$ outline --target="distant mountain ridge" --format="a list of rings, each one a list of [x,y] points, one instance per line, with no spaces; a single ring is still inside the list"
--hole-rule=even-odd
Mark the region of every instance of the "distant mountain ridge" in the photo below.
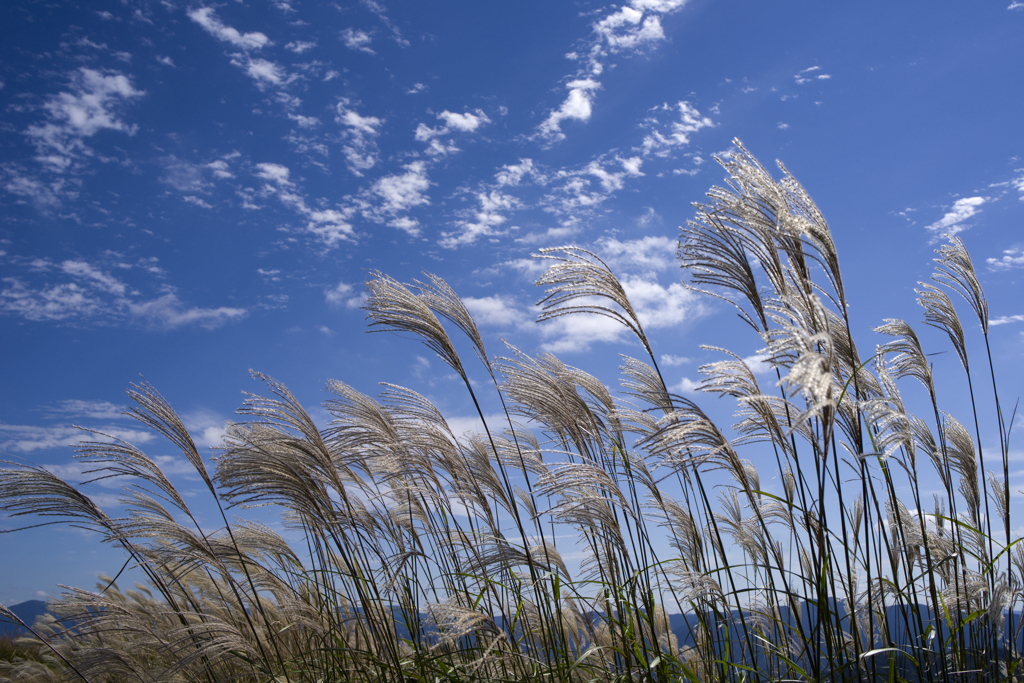
[[[31,626],[37,618],[47,612],[47,607],[46,602],[39,600],[29,600],[7,608],[27,624]],[[8,618],[0,614],[0,637],[5,636],[10,636],[14,637],[22,635],[26,633],[24,628],[19,624],[8,619]]]

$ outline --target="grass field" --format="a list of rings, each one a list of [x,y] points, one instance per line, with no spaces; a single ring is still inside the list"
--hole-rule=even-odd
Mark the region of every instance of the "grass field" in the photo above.
[[[542,321],[564,315],[604,315],[631,330],[647,356],[623,357],[616,397],[597,378],[548,354],[530,356],[511,346],[492,356],[466,306],[439,277],[405,284],[376,272],[367,283],[370,326],[418,338],[460,377],[486,428],[478,434],[457,435],[427,398],[397,385],[372,398],[339,381],[328,382],[331,425],[321,430],[283,384],[264,376],[266,395],[248,398],[211,472],[173,409],[151,385],[132,387],[133,416],[175,444],[194,466],[222,515],[221,529],[205,529],[153,460],[127,442],[96,441],[79,449],[96,476],[129,476],[124,517],[110,518],[87,497],[39,466],[10,463],[0,474],[0,510],[88,527],[123,549],[148,582],[130,591],[111,580],[92,591],[76,589],[50,604],[53,618],[36,623],[36,643],[4,644],[0,672],[11,680],[166,681],[701,681],[1020,680],[1022,548],[1010,534],[1009,418],[1000,404],[988,343],[987,303],[965,245],[954,237],[939,249],[933,280],[918,291],[926,324],[944,333],[965,374],[973,412],[957,416],[944,412],[928,353],[912,327],[902,320],[878,321],[885,344],[866,353],[855,344],[836,246],[817,207],[791,175],[775,178],[742,148],[723,163],[730,181],[712,191],[680,235],[679,256],[692,286],[735,307],[772,372],[757,374],[741,356],[719,348],[722,360],[703,366],[702,398],[735,400],[736,425],[716,425],[695,398],[670,392],[645,331],[616,275],[595,255],[576,246],[544,250]],[[233,521],[229,507],[275,505],[304,543],[294,548],[266,525]],[[928,397],[920,416],[910,413],[900,392],[911,386]],[[497,401],[506,418],[485,420],[484,401]],[[670,614],[685,614],[685,632],[672,629]],[[452,336],[475,357],[460,357]]]

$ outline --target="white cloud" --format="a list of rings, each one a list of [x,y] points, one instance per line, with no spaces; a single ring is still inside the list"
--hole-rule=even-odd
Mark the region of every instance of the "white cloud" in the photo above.
[[[980,206],[986,202],[988,198],[978,197],[961,198],[955,202],[951,210],[944,215],[941,219],[927,226],[926,229],[934,233],[933,242],[939,240],[945,235],[954,235],[965,230],[970,226],[963,223],[980,212]]]
[[[293,184],[289,181],[290,171],[287,167],[274,163],[256,163],[257,172],[256,175],[260,178],[274,183],[278,185],[290,186]]]
[[[350,101],[342,98],[336,106],[336,121],[345,127],[346,143],[343,147],[347,165],[350,171],[357,176],[362,176],[363,172],[373,167],[378,161],[378,154],[375,138],[379,135],[380,129],[385,121],[377,117],[360,115],[350,107]]]
[[[695,293],[678,283],[673,283],[666,288],[654,281],[646,280],[639,277],[625,277],[620,280],[629,300],[633,306],[645,329],[655,329],[676,326],[700,314],[702,309]]]
[[[639,169],[643,163],[641,157],[622,158],[617,156],[615,160],[622,171],[609,171],[603,159],[593,160],[580,170],[561,170],[553,175],[554,179],[564,180],[542,198],[542,202],[549,210],[559,214],[572,214],[580,209],[592,209],[607,199],[615,192],[624,188],[626,178],[643,176]],[[594,188],[591,178],[597,178],[600,188]]]
[[[61,265],[61,270],[74,277],[91,281],[94,287],[106,292],[118,295],[124,295],[127,287],[115,278],[98,270],[86,262],[82,261],[66,260]]]
[[[74,282],[68,283],[45,285],[37,289],[27,286],[18,278],[8,277],[2,280],[4,286],[0,290],[0,311],[11,313],[32,321],[59,321],[74,318],[87,318],[101,312],[101,301],[90,291]]]
[[[634,8],[646,11],[650,11],[664,14],[677,10],[683,7],[689,0],[631,0],[630,5]]]
[[[325,299],[328,304],[335,306],[341,306],[348,309],[353,309],[361,307],[367,299],[367,292],[357,292],[355,285],[349,284],[342,281],[335,287],[325,290]]]
[[[590,78],[572,80],[566,86],[569,90],[569,94],[558,110],[552,111],[546,120],[539,127],[539,132],[541,136],[553,141],[564,139],[565,135],[561,130],[561,123],[568,119],[577,120],[585,122],[589,120],[592,114],[594,92],[601,87],[600,83]]]
[[[1024,201],[1024,175],[1021,176],[1010,181],[1011,185],[1020,193],[1019,201]]]
[[[696,382],[684,376],[679,383],[668,388],[669,390],[676,393],[693,395],[699,392],[700,382]]]
[[[103,420],[119,419],[124,417],[125,406],[113,404],[107,401],[97,400],[90,400],[70,399],[60,401],[57,407],[48,409],[48,413],[72,417],[83,417],[92,419]]]
[[[437,118],[445,122],[443,126],[432,128],[420,122],[415,131],[415,137],[417,141],[429,143],[426,153],[431,156],[445,156],[460,150],[451,142],[443,143],[436,138],[447,135],[453,132],[461,132],[465,133],[474,132],[481,126],[491,122],[487,116],[478,108],[475,113],[467,112],[463,114],[455,113],[446,110],[437,114]]]
[[[678,246],[677,240],[662,236],[649,236],[638,239],[622,241],[612,238],[605,238],[599,241],[599,251],[604,260],[617,269],[637,268],[644,272],[661,271],[677,266],[676,253]]]
[[[279,86],[286,85],[294,80],[295,76],[289,75],[285,69],[278,64],[262,58],[253,58],[245,54],[234,54],[231,60],[232,64],[244,69],[247,75],[254,80],[258,88],[262,90],[268,86]]]
[[[1007,270],[1015,268],[1024,268],[1024,248],[1011,248],[1003,252],[1004,255],[1000,259],[990,258],[986,260],[991,270]]]
[[[625,277],[620,281],[645,330],[673,327],[689,321],[704,313],[695,294],[676,282],[665,288],[657,282],[635,277]],[[554,339],[543,344],[543,348],[554,353],[584,351],[594,342],[622,342],[628,333],[624,326],[604,316],[596,315],[562,315],[541,325],[541,338]],[[594,301],[600,305],[607,305],[605,301]]]
[[[479,272],[494,273],[507,268],[518,272],[524,277],[532,281],[538,279],[547,269],[550,264],[547,260],[529,258],[523,258],[501,262],[485,269]]]
[[[995,326],[1012,323],[1020,322],[1024,322],[1024,315],[1018,314],[1019,315],[1005,316],[1001,316],[990,320],[990,326]]]
[[[456,223],[460,229],[456,231],[443,233],[442,238],[439,243],[442,247],[451,248],[472,244],[481,236],[496,236],[504,233],[496,229],[507,221],[507,217],[502,213],[514,210],[521,206],[520,202],[514,197],[497,190],[476,192],[478,207]]]
[[[201,7],[189,11],[188,16],[210,34],[219,40],[244,50],[258,50],[271,43],[266,35],[260,32],[242,33],[236,29],[226,25],[217,17],[213,8],[207,7]]]
[[[416,83],[406,90],[406,94],[416,94],[427,91],[427,86],[422,83]]]
[[[563,140],[565,136],[561,129],[562,122],[566,120],[588,121],[592,114],[595,91],[600,88],[600,83],[594,79],[604,71],[603,59],[610,53],[635,53],[657,44],[666,39],[660,16],[676,11],[684,6],[688,0],[631,0],[628,6],[616,8],[595,21],[592,25],[596,38],[585,51],[574,51],[565,55],[570,60],[584,62],[567,86],[569,94],[558,109],[551,111],[547,118],[538,126],[537,136],[552,142]]]
[[[1006,9],[1010,10],[1024,9],[1024,2],[1014,1]]]
[[[529,321],[531,317],[519,307],[513,298],[499,295],[493,295],[488,297],[477,298],[473,297],[463,297],[463,302],[478,324],[483,325],[509,328],[510,327],[517,327]]]
[[[230,171],[230,167],[225,160],[221,159],[207,164],[206,166],[212,170],[214,175],[218,179],[226,179],[233,178],[234,174]]]
[[[316,236],[328,247],[334,247],[343,241],[355,241],[355,233],[352,225],[348,221],[354,212],[350,207],[344,210],[326,209],[309,211],[307,215],[310,220],[306,228],[307,232]]]
[[[44,106],[48,114],[48,122],[30,126],[26,130],[26,134],[35,143],[38,153],[36,158],[53,170],[62,171],[68,168],[77,154],[87,151],[82,139],[90,137],[102,130],[113,130],[133,135],[138,127],[124,123],[119,116],[118,109],[126,102],[142,96],[144,91],[136,90],[127,76],[116,72],[81,68],[70,76],[70,92],[62,92],[48,99]]]
[[[302,54],[316,47],[317,44],[315,40],[313,41],[292,41],[285,45],[285,48],[297,54]]]
[[[388,175],[377,180],[370,189],[370,194],[381,200],[380,206],[366,210],[363,214],[374,220],[382,221],[385,215],[395,218],[412,208],[430,203],[429,199],[424,193],[429,189],[430,183],[426,173],[426,164],[422,161],[414,161],[404,166],[405,173]]]
[[[418,220],[405,216],[401,216],[388,221],[387,224],[391,227],[402,230],[413,236],[418,236],[420,233],[420,224]]]
[[[438,114],[438,118],[444,120],[447,129],[465,132],[472,132],[482,125],[491,122],[481,109],[477,109],[475,114],[467,112],[462,114],[454,113],[446,110]]]
[[[645,126],[653,129],[651,133],[645,136],[640,148],[644,155],[652,154],[662,157],[669,155],[672,149],[690,144],[691,135],[706,127],[714,127],[714,122],[708,117],[702,116],[698,110],[686,101],[681,101],[672,107],[666,103],[657,108],[662,111],[677,110],[679,114],[679,120],[672,122],[666,130],[664,125],[655,117],[647,118]]]
[[[175,65],[172,58],[168,56],[158,56],[156,60],[160,63],[173,68]]]
[[[64,199],[73,199],[77,197],[76,183],[74,179],[69,179],[59,176],[46,182],[31,176],[9,164],[5,164],[1,167],[4,177],[3,185],[5,190],[12,194],[32,202],[38,210],[45,212],[59,207]]]
[[[0,423],[0,450],[11,452],[27,453],[37,450],[72,446],[86,441],[111,442],[111,437],[138,444],[150,441],[155,437],[150,431],[134,430],[115,427],[100,427],[95,430],[105,433],[106,437],[66,425],[48,426],[15,425]]]
[[[183,197],[184,201],[200,208],[207,209],[212,209],[213,207],[211,204],[200,198],[192,195],[187,195]]]
[[[612,52],[640,49],[650,43],[655,43],[665,39],[664,32],[657,14],[652,14],[644,18],[644,12],[632,7],[622,7],[617,11],[594,24],[594,29],[604,40]]]
[[[287,115],[289,119],[295,121],[301,128],[312,128],[317,126],[321,123],[318,117],[306,116],[300,114],[288,113]]]
[[[620,342],[626,329],[621,325],[604,316],[579,314],[581,315],[565,315],[546,321],[539,326],[542,339],[549,339],[542,344],[543,349],[555,354],[587,351],[593,343]]]
[[[826,80],[831,79],[831,75],[823,73],[817,73],[821,70],[821,66],[812,66],[797,73],[794,76],[796,83],[800,85],[808,83],[817,80]]]
[[[205,191],[209,185],[203,176],[203,167],[187,162],[172,155],[159,160],[164,169],[164,173],[159,180],[181,192],[197,193]]]
[[[358,51],[363,51],[370,54],[376,54],[374,50],[368,46],[372,41],[372,36],[367,32],[350,28],[346,28],[341,32],[340,36],[343,43],[350,49]]]
[[[524,177],[537,174],[533,161],[528,158],[520,159],[518,164],[504,166],[494,175],[499,186],[518,186]]]
[[[354,229],[349,221],[356,209],[350,207],[328,208],[312,208],[290,179],[290,170],[285,166],[273,163],[258,163],[255,175],[267,182],[262,189],[263,195],[276,195],[280,201],[308,220],[304,231],[316,237],[329,248],[333,248],[343,241],[355,241]]]
[[[747,365],[750,370],[756,375],[762,375],[774,373],[774,367],[768,362],[769,354],[765,353],[759,353],[748,356],[742,359]]]
[[[674,367],[690,363],[690,359],[685,357],[669,354],[663,354],[660,359],[662,365],[668,367]]]
[[[130,314],[138,319],[146,321],[164,329],[171,329],[194,324],[207,329],[215,329],[230,321],[242,319],[249,313],[244,309],[229,307],[208,308],[192,307],[187,309],[174,293],[168,293],[158,298],[140,303],[127,302],[127,308]]]
[[[200,448],[207,448],[221,446],[226,433],[227,421],[217,413],[207,410],[198,410],[180,415],[196,446]],[[189,468],[187,472],[174,472],[179,474],[194,473],[194,469],[186,460],[184,462]],[[164,463],[157,463],[164,469]]]
[[[789,128],[790,126],[789,124],[784,122],[780,122],[779,124],[778,122],[777,128],[781,130],[785,130]]]

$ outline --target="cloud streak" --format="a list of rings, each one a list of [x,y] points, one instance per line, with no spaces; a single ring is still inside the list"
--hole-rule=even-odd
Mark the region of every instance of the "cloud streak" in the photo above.
[[[955,235],[971,227],[965,222],[979,213],[981,207],[988,199],[984,197],[976,196],[963,198],[956,201],[951,209],[939,220],[925,227],[925,229],[933,233],[932,243],[941,239],[945,235]]]

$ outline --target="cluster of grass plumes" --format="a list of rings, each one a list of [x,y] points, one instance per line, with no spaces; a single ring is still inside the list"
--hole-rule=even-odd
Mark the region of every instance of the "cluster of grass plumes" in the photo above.
[[[469,310],[437,276],[407,285],[377,273],[368,281],[371,328],[416,335],[462,379],[485,430],[458,436],[425,396],[390,384],[376,400],[340,382],[329,382],[331,425],[321,430],[283,385],[264,376],[268,395],[248,398],[210,474],[180,418],[151,386],[134,387],[132,415],[176,444],[196,469],[221,513],[223,526],[214,532],[200,526],[183,497],[146,454],[118,440],[90,443],[79,450],[95,477],[128,477],[123,517],[110,518],[78,491],[39,466],[12,465],[0,472],[0,510],[91,528],[124,550],[149,582],[132,592],[106,580],[95,592],[73,590],[51,604],[52,618],[36,626],[36,654],[0,667],[10,680],[169,681],[547,681],[1018,680],[1023,551],[1011,537],[1008,479],[1009,429],[1000,407],[988,347],[987,305],[964,245],[954,238],[940,250],[936,275],[920,292],[926,323],[949,335],[973,391],[990,380],[1000,452],[984,454],[976,407],[968,426],[941,410],[931,366],[911,325],[891,319],[875,331],[892,338],[867,358],[854,345],[836,249],[822,215],[792,175],[775,181],[743,148],[723,163],[731,178],[727,188],[714,188],[681,235],[679,255],[695,286],[736,306],[776,377],[764,388],[748,364],[735,353],[702,368],[705,395],[736,400],[738,423],[724,430],[694,400],[671,393],[658,368],[651,344],[618,279],[596,255],[575,247],[548,249],[541,320],[564,315],[605,315],[634,333],[649,359],[625,357],[621,369],[625,400],[615,398],[600,380],[545,353],[533,358],[510,346],[504,358],[490,356]],[[265,525],[229,521],[226,508],[275,505],[304,543],[296,550]],[[950,293],[964,299],[980,322],[989,369],[982,381],[971,375],[971,353]],[[927,390],[926,419],[907,412],[899,387],[917,382]],[[492,386],[473,381],[449,330],[470,347]],[[493,391],[505,418],[486,420],[478,395]],[[684,614],[685,630],[673,630],[669,613]]]

